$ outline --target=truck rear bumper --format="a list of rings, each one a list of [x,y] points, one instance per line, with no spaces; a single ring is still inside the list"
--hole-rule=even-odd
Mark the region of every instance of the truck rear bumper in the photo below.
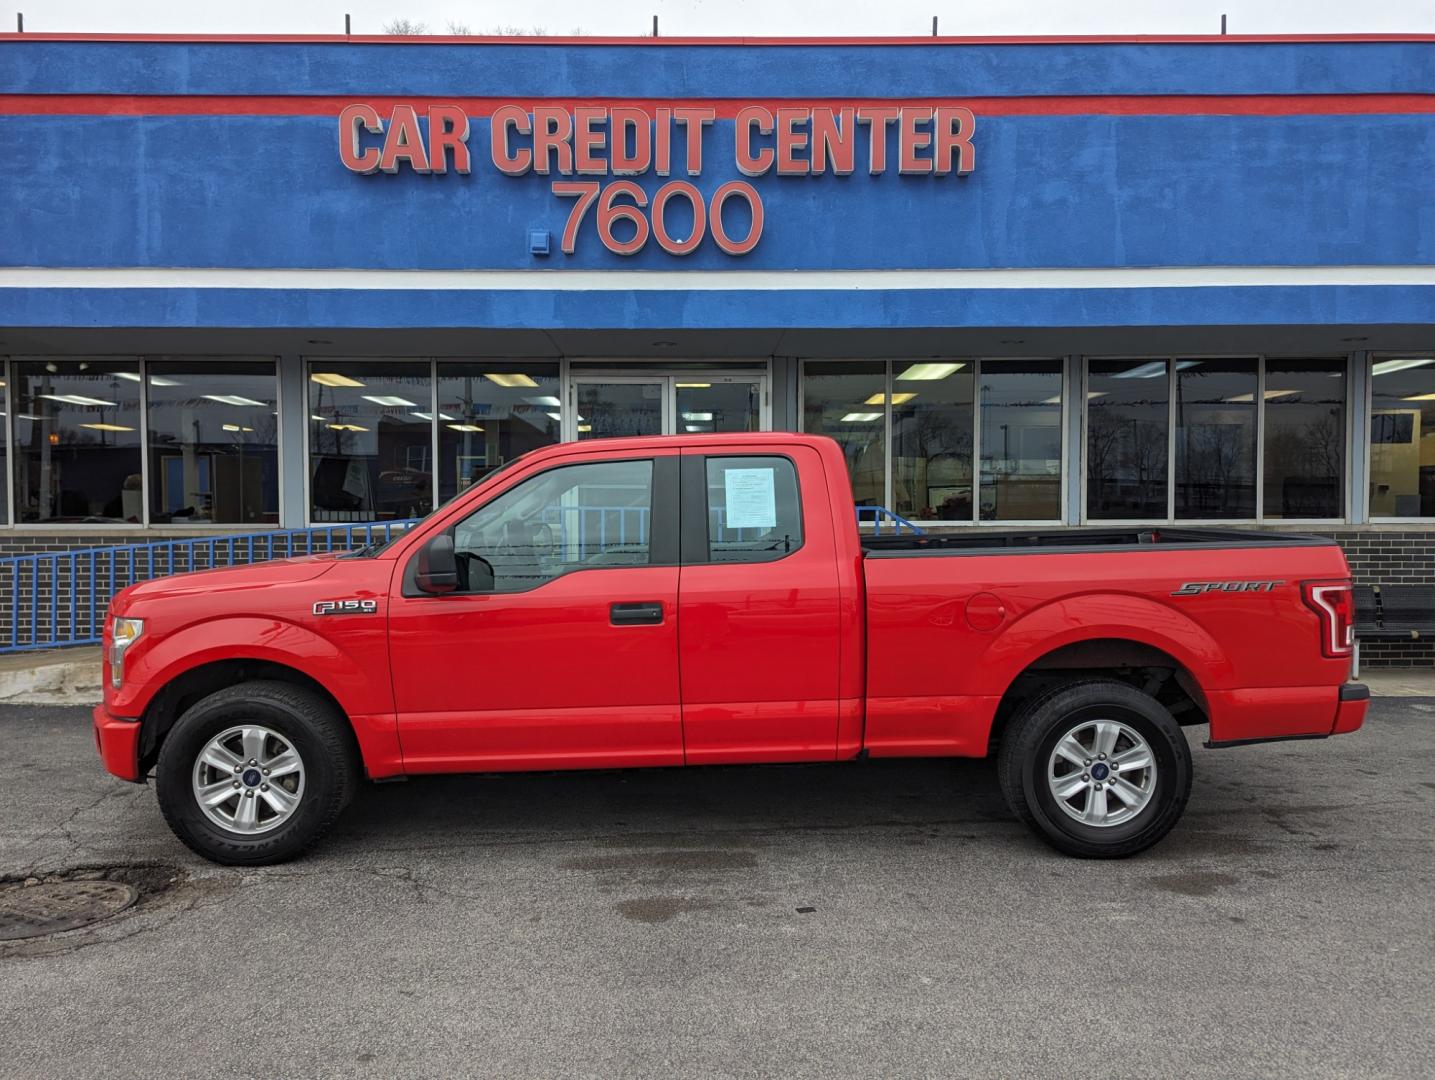
[[[108,713],[104,706],[95,707],[92,716],[97,749],[107,771],[122,779],[134,782],[140,781],[138,762],[138,746],[141,726],[139,720],[116,717]]]
[[[1347,682],[1338,687],[1268,688],[1213,692],[1208,695],[1211,706],[1211,737],[1205,744],[1208,749],[1280,740],[1325,738],[1330,735],[1353,732],[1362,726],[1369,704],[1369,688],[1363,684]]]

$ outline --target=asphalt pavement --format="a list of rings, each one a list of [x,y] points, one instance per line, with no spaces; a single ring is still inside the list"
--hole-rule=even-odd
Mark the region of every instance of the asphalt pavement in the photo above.
[[[1054,854],[1009,817],[987,762],[914,762],[438,778],[365,788],[332,837],[302,861],[257,871],[217,868],[187,853],[164,827],[151,788],[124,784],[101,772],[84,709],[0,707],[0,875],[43,877],[84,868],[114,868],[146,887],[141,903],[110,922],[52,937],[0,944],[0,1076],[814,1076],[1430,1076],[1435,1044],[1435,699],[1380,699],[1364,731],[1337,739],[1196,752],[1197,780],[1186,818],[1156,850],[1124,862],[1081,862]]]

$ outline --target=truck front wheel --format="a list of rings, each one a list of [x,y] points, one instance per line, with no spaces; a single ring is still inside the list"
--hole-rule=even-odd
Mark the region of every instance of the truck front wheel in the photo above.
[[[166,737],[158,759],[156,775],[158,802],[171,829],[190,849],[215,862],[233,865],[262,865],[290,859],[312,844],[331,826],[353,794],[360,775],[346,723],[323,697],[305,688],[278,681],[253,681],[230,687],[203,698],[186,711]]]
[[[1030,701],[1011,719],[1000,745],[997,764],[1002,791],[1013,812],[1060,852],[1080,857],[1107,858],[1130,856],[1153,845],[1169,832],[1183,813],[1192,783],[1191,756],[1185,736],[1167,709],[1152,697],[1116,680],[1099,679],[1074,682]]]

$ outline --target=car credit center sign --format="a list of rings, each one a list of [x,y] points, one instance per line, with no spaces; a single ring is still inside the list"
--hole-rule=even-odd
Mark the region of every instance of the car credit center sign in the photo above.
[[[688,180],[670,179],[649,196],[635,181],[617,178],[652,174],[667,178],[675,169],[695,178],[704,175],[704,130],[715,122],[713,107],[521,106],[507,103],[492,112],[489,154],[493,168],[507,177],[550,176],[553,195],[574,200],[561,235],[561,251],[572,255],[584,217],[594,210],[598,236],[606,249],[618,255],[636,255],[652,238],[665,252],[682,257],[696,251],[708,235],[721,251],[737,257],[755,249],[763,232],[764,210],[758,191],[746,180],[728,179],[707,198]],[[859,139],[865,133],[867,172],[878,176],[893,166],[900,175],[968,175],[974,167],[973,113],[965,107],[896,103],[853,105],[750,105],[736,109],[733,166],[743,177],[845,175],[855,172]],[[395,104],[384,116],[375,105],[355,103],[341,110],[338,127],[340,156],[345,168],[358,174],[398,173],[404,166],[419,174],[471,173],[470,120],[463,106]],[[690,204],[692,224],[687,236],[675,238],[668,229],[667,206],[676,198]],[[745,235],[731,235],[723,217],[729,200],[741,200],[749,207]],[[896,161],[889,161],[888,133],[896,127]]]

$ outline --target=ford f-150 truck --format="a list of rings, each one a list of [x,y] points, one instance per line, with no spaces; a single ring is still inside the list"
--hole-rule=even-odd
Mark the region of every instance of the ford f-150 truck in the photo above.
[[[995,531],[876,538],[859,533],[843,450],[825,437],[772,433],[589,441],[552,446],[517,458],[383,546],[168,577],[131,586],[113,598],[104,631],[104,702],[93,714],[97,743],[107,769],[130,782],[155,777],[160,808],[182,842],[219,863],[260,864],[295,856],[333,824],[365,774],[371,781],[427,773],[823,761],[909,756],[993,756],[1012,811],[1063,853],[1123,857],[1151,846],[1175,825],[1189,797],[1193,768],[1184,726],[1208,725],[1208,747],[1354,732],[1366,716],[1367,688],[1348,681],[1353,647],[1351,583],[1341,549],[1323,537],[1175,528]]]

